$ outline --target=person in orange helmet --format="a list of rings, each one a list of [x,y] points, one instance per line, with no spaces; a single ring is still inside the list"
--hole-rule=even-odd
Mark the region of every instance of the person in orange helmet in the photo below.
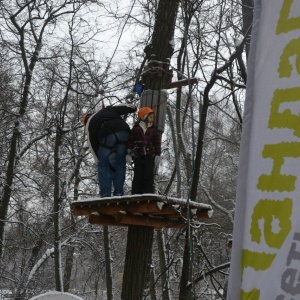
[[[132,156],[134,163],[134,175],[132,185],[132,194],[154,193],[154,171],[155,165],[158,165],[160,159],[161,149],[161,133],[159,132],[154,124],[155,115],[153,110],[149,107],[141,107],[138,112],[138,119],[131,131],[128,138],[127,153]]]

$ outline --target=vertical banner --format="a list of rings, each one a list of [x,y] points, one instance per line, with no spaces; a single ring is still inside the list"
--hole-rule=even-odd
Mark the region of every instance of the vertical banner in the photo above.
[[[248,77],[239,168],[232,253],[227,300],[292,300],[300,299],[300,0],[255,0],[253,29],[252,29],[250,53],[248,63]]]

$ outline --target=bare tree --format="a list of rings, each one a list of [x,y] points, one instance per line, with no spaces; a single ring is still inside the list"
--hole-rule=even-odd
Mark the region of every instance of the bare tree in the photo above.
[[[84,294],[86,300],[98,298],[119,299],[123,288],[130,299],[134,288],[138,291],[138,299],[162,298],[166,300],[180,297],[210,299],[210,292],[219,292],[219,298],[223,297],[221,290],[225,288],[230,253],[226,245],[232,229],[239,138],[242,125],[242,112],[246,79],[246,55],[244,48],[247,38],[243,31],[243,7],[240,2],[224,1],[163,1],[141,0],[127,2],[127,6],[114,6],[118,1],[109,1],[105,7],[99,1],[61,1],[54,4],[50,1],[8,1],[1,2],[1,52],[0,92],[1,138],[1,196],[1,231],[2,251],[0,288],[7,288],[16,291],[15,299],[29,297],[47,289],[55,289]],[[85,217],[74,218],[70,211],[69,202],[98,195],[96,168],[84,142],[85,137],[80,120],[83,113],[97,109],[103,98],[96,96],[99,88],[105,88],[104,102],[109,103],[120,102],[127,93],[134,102],[139,98],[132,94],[133,86],[140,76],[152,53],[157,55],[155,59],[163,61],[168,57],[174,74],[173,81],[198,77],[198,85],[169,90],[167,109],[166,129],[162,138],[162,158],[157,180],[158,193],[208,203],[214,207],[213,220],[194,224],[190,231],[162,230],[154,237],[152,228],[129,228],[127,253],[124,266],[124,258],[127,229],[112,227],[107,230],[90,225]],[[147,79],[145,89],[161,90],[165,85],[161,78]],[[117,52],[128,31],[135,38],[123,52]],[[108,34],[115,43],[105,54],[101,52],[102,42]],[[172,28],[177,9],[179,3],[174,39],[165,32]],[[132,169],[128,168],[125,190],[130,191]],[[104,17],[109,19],[109,28],[100,22]],[[155,22],[165,18],[167,23]],[[136,281],[137,285],[133,287],[130,281]]]
[[[2,257],[3,249],[5,220],[7,219],[8,209],[12,192],[12,188],[15,174],[16,162],[18,155],[17,144],[21,137],[21,132],[20,127],[27,110],[30,97],[30,89],[36,65],[39,59],[47,31],[54,29],[58,19],[63,16],[69,14],[73,14],[80,9],[81,5],[78,1],[64,1],[56,6],[49,5],[47,2],[42,3],[33,0],[22,4],[15,2],[10,2],[10,5],[4,5],[3,1],[1,4],[2,19],[6,21],[11,34],[15,40],[6,42],[8,46],[17,54],[21,60],[22,66],[24,69],[24,76],[21,83],[20,89],[21,91],[19,101],[16,109],[9,150],[8,163],[6,170],[4,189],[1,196],[0,225],[0,257]]]

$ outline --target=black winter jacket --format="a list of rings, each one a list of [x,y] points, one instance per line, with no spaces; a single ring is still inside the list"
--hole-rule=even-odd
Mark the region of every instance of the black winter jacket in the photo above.
[[[126,122],[121,116],[126,114],[135,112],[137,109],[134,105],[130,104],[120,104],[115,106],[107,106],[91,116],[89,118],[86,125],[86,131],[88,138],[89,147],[93,155],[96,160],[98,150],[100,143],[101,138],[115,132],[122,130],[126,130],[130,132],[130,127]]]

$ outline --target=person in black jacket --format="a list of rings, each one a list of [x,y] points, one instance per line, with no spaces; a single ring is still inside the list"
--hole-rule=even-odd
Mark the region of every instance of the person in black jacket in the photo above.
[[[120,104],[113,106],[108,106],[93,114],[87,114],[82,117],[82,122],[85,126],[89,148],[98,166],[98,177],[101,197],[111,197],[111,188],[113,184],[114,189],[113,196],[123,196],[123,187],[125,179],[126,163],[126,154],[127,142],[130,130],[129,126],[121,116],[126,114],[135,112],[137,108],[132,104]],[[114,167],[109,163],[112,153],[115,158],[115,162]]]

